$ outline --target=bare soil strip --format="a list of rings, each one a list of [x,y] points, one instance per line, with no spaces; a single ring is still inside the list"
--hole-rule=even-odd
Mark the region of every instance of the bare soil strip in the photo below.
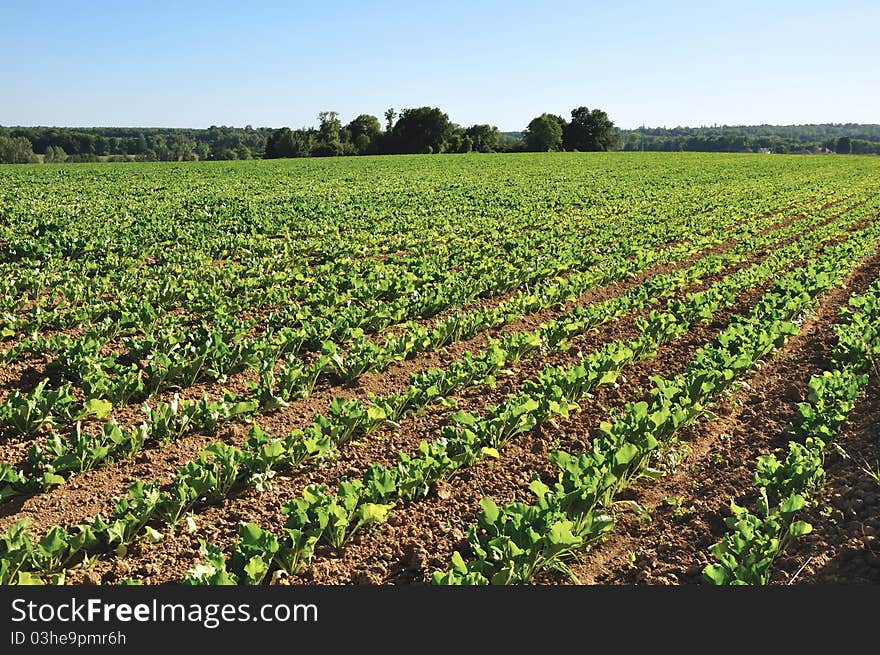
[[[15,389],[24,392],[32,390],[40,380],[46,377],[46,367],[50,360],[48,356],[27,355],[13,363],[0,363],[0,402]],[[244,381],[256,379],[253,370],[230,375],[225,383],[208,382],[200,383],[178,391],[182,398],[200,398],[206,394],[219,397],[227,390],[242,394],[245,390]],[[433,316],[412,321],[423,326],[432,324],[454,314],[494,308],[514,295],[517,289],[490,297],[481,298],[463,305],[446,309]],[[759,234],[784,228],[796,221],[805,219],[809,211],[824,211],[847,200],[850,195],[823,204],[818,209],[809,207],[817,200],[813,198],[802,202],[804,212],[773,223],[760,230]],[[115,408],[111,416],[123,425],[137,421],[140,417],[139,402],[125,407]],[[734,245],[734,241],[728,241],[670,266],[677,267],[683,266],[707,254],[728,249]],[[379,340],[400,334],[403,330],[402,326],[396,325],[377,332],[373,337]],[[642,272],[636,276],[639,281],[663,271],[668,265],[661,265]],[[85,332],[85,328],[72,328],[44,334],[44,337],[62,333],[70,336],[77,336]],[[763,220],[792,210],[798,203],[767,213],[754,220]],[[123,349],[121,340],[113,340],[106,346],[104,354]],[[155,395],[151,400],[168,402],[175,392],[169,391]],[[566,308],[581,303],[583,299],[579,298],[566,303]],[[857,201],[847,211],[856,209],[866,201]],[[822,224],[839,218],[842,214],[838,214],[827,219]],[[303,353],[305,359],[309,359],[313,353]],[[4,348],[10,347],[12,343],[3,343]],[[665,246],[657,246],[655,250],[662,250]],[[571,273],[560,277],[570,277]]]
[[[397,452],[413,450],[421,440],[434,438],[446,422],[449,408],[431,407],[427,411],[404,421],[400,429],[379,432],[376,436],[346,445],[339,460],[326,466],[276,478],[271,490],[261,493],[251,489],[244,490],[239,497],[226,499],[223,504],[205,508],[196,518],[198,529],[192,533],[168,534],[157,544],[138,543],[125,558],[99,561],[83,580],[114,582],[130,576],[141,577],[146,584],[178,581],[198,558],[199,538],[225,547],[235,539],[239,521],[246,520],[279,530],[283,521],[279,511],[280,505],[311,483],[332,483],[343,477],[360,477],[369,465],[375,462],[391,464],[396,460]],[[473,411],[500,400],[517,388],[519,383],[547,364],[566,365],[579,360],[576,348],[566,352],[555,352],[540,358],[527,359],[511,368],[511,376],[499,377],[496,389],[475,388],[455,397],[457,408]],[[576,347],[585,353],[608,341],[635,336],[633,321],[617,321],[600,327],[576,342]],[[688,360],[672,353],[659,357],[658,369],[635,376],[629,383],[618,389],[606,387],[603,393],[611,404],[619,401],[626,393],[641,394],[641,385],[647,383],[648,376]],[[684,338],[694,350],[707,340],[707,331],[717,332],[727,323],[724,317],[711,326],[694,331]],[[485,475],[492,477],[492,469],[508,466],[500,463],[495,467],[482,465],[459,475],[459,481],[476,480]],[[44,515],[52,515],[57,520],[44,522],[44,529],[59,519],[67,524],[75,517],[54,507],[32,517],[42,525]],[[75,513],[86,519],[97,511],[105,511],[107,504],[89,497],[87,511],[80,505]],[[517,458],[521,447],[514,444],[506,449],[501,462]],[[436,498],[412,506],[417,516]],[[542,460],[546,466],[546,449],[532,453],[534,460]],[[759,289],[742,301],[746,307],[763,292]],[[83,491],[94,491],[95,481],[83,482]],[[71,571],[70,582],[79,581],[80,571]],[[400,521],[393,517],[405,511],[399,510],[392,515],[389,527]],[[694,289],[678,292],[677,298]]]
[[[106,510],[107,499],[124,493],[126,485],[135,480],[156,480],[167,483],[178,466],[196,457],[207,444],[217,440],[239,444],[246,438],[247,427],[237,423],[224,428],[218,435],[189,434],[160,450],[147,448],[131,460],[124,460],[76,476],[67,484],[30,498],[14,498],[0,506],[0,530],[20,518],[31,517],[36,532],[60,522],[78,521]],[[366,399],[370,393],[387,394],[402,390],[408,383],[410,373],[434,367],[447,367],[466,351],[475,352],[487,347],[489,340],[511,332],[534,329],[544,322],[558,317],[574,306],[601,302],[621,294],[653,276],[682,268],[690,262],[681,262],[657,267],[629,279],[592,290],[562,309],[553,308],[523,317],[507,325],[402,362],[395,363],[382,372],[365,374],[350,386],[334,386],[324,383],[323,388],[305,399],[294,401],[289,407],[254,418],[270,434],[284,435],[309,423],[316,412],[324,412],[334,397]],[[478,386],[455,396],[459,408],[476,409],[501,399],[542,363],[532,357],[511,368],[511,375],[499,380],[499,387],[495,391]],[[579,347],[588,351],[603,342],[634,335],[633,320],[645,312],[602,326],[574,342]],[[430,434],[430,429],[438,429],[447,412],[443,407],[433,407],[422,415],[407,419],[404,424],[420,435]],[[383,448],[392,460],[398,451],[389,447],[418,445],[406,431],[398,430],[378,435],[388,439],[369,461],[380,461]],[[746,261],[705,279],[702,283],[681,291],[674,297],[679,297],[710,284],[721,277],[763,259],[767,253],[762,252]],[[20,461],[29,442],[0,444],[0,461]],[[733,247],[734,242],[726,242],[705,252],[703,256]],[[563,353],[555,353],[542,361],[566,361],[571,358]],[[349,447],[356,457],[361,449]],[[186,393],[182,397],[198,397],[202,395]]]
[[[280,504],[311,482],[326,482],[344,475],[359,476],[371,462],[392,463],[400,449],[412,450],[421,438],[435,436],[447,411],[439,407],[405,423],[404,429],[381,435],[385,441],[367,440],[362,448],[348,447],[342,458],[330,468],[319,469],[279,481],[271,492],[260,494],[246,489],[240,499],[228,499],[223,506],[208,508],[196,518],[200,527],[194,534],[169,535],[157,545],[144,544],[123,560],[100,562],[87,579],[99,575],[111,582],[135,574],[145,578],[145,583],[177,580],[194,561],[199,537],[223,545],[233,539],[238,522],[245,519],[260,523],[266,527],[279,527],[280,521],[277,511]],[[132,462],[83,474],[54,494],[25,501],[23,510],[5,518],[4,524],[28,514],[37,521],[37,532],[55,523],[68,524],[91,517],[98,511],[106,512],[109,497],[124,491],[125,484],[136,479],[168,481],[174,467],[195,456],[205,441],[186,453],[179,442],[160,452],[144,452]],[[466,409],[477,409],[498,400],[511,391],[536,368],[551,362],[558,365],[573,361],[574,353],[552,354],[537,365],[534,360],[525,360],[528,372],[516,367],[512,375],[490,393],[475,388],[458,398],[459,406]],[[629,393],[638,394],[652,374],[665,374],[689,359],[677,350],[664,357],[662,353],[653,367],[643,367],[621,389],[599,393],[598,404],[617,404]],[[607,340],[626,337],[627,329],[619,321],[598,329],[576,345],[588,351]],[[707,340],[706,329],[720,329],[727,321],[722,317],[711,326],[694,331],[687,337],[689,346],[694,350]],[[240,442],[244,436],[244,426],[231,426],[228,436]],[[546,444],[532,453],[547,468]],[[303,424],[312,413],[302,412]],[[460,479],[466,481],[472,472],[465,472]],[[613,295],[611,288],[596,291]],[[577,448],[577,440],[564,447]],[[515,445],[509,456],[517,458]],[[437,558],[448,557],[448,549]],[[750,295],[750,300],[756,299],[758,291]],[[480,489],[478,498],[486,493]],[[349,575],[347,581],[358,579]]]
[[[797,416],[796,403],[804,399],[809,378],[827,368],[834,337],[833,329],[840,307],[845,306],[850,295],[865,291],[880,273],[880,255],[867,260],[846,279],[845,286],[825,293],[816,312],[803,323],[799,334],[794,337],[734,395],[713,408],[719,419],[686,430],[680,440],[689,455],[673,474],[659,480],[644,480],[632,486],[630,496],[648,511],[650,520],[632,513],[623,514],[609,539],[571,568],[583,584],[668,584],[703,583],[702,568],[711,561],[710,549],[726,531],[724,520],[729,515],[730,500],[752,507],[754,496],[752,481],[757,456],[786,449],[790,437],[786,429]],[[803,562],[799,556],[784,556],[776,566],[777,581],[787,581]],[[812,541],[820,541],[822,529],[817,522]],[[867,486],[855,486],[857,494],[872,492]],[[547,576],[556,583],[567,584],[560,576]],[[795,542],[797,549],[808,547],[810,535],[801,547]],[[851,489],[838,494],[842,500]]]
[[[863,399],[850,416],[850,421],[836,440],[848,457],[844,457],[833,448],[826,458],[827,485],[817,504],[804,512],[803,519],[812,524],[813,532],[797,540],[776,564],[779,574],[773,582],[801,584],[880,584],[880,480],[874,479],[866,469],[880,475],[880,371],[874,371]]]

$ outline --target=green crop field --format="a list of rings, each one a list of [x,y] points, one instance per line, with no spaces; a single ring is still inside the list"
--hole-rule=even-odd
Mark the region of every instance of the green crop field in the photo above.
[[[0,167],[0,535],[0,584],[769,584],[878,581],[874,536],[880,529],[878,362],[880,347],[880,158],[630,152],[369,157],[235,162],[14,165]]]

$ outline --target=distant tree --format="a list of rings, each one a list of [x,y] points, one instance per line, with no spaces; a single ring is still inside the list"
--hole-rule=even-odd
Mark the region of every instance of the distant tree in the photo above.
[[[531,120],[524,134],[526,150],[537,152],[556,151],[562,149],[564,120],[555,115],[545,113]]]
[[[0,136],[0,163],[33,163],[39,161],[34,153],[31,142],[25,137],[12,137]]]
[[[48,146],[44,155],[43,163],[59,163],[63,162],[67,159],[67,155],[63,148],[59,146]]]
[[[291,131],[289,127],[283,127],[272,132],[268,138],[264,154],[264,158],[271,159],[284,157],[286,152],[285,145],[290,142],[290,137]]]
[[[128,151],[133,154],[145,154],[148,149],[148,145],[145,137],[143,133],[140,133],[137,137],[133,145],[134,147]]]
[[[316,139],[314,130],[306,129],[292,130],[286,126],[271,133],[267,141],[264,158],[282,158],[309,157],[314,147]]]
[[[199,160],[206,160],[210,158],[210,145],[204,142],[198,142],[195,147],[194,152],[195,157]]]
[[[342,126],[338,117],[338,113],[334,111],[325,111],[319,113],[319,128],[317,137],[311,154],[314,156],[336,156],[341,154],[343,150],[343,146],[340,137]]]
[[[237,159],[237,155],[236,151],[230,148],[224,147],[220,147],[212,151],[212,159],[219,160],[233,160]]]
[[[525,146],[524,138],[519,138],[510,134],[503,133],[499,133],[496,148],[497,152],[515,152],[523,150]]]
[[[478,124],[470,127],[465,131],[466,136],[470,139],[472,150],[478,152],[493,152],[498,148],[499,134],[498,128],[487,124]]]
[[[102,135],[97,135],[94,142],[94,150],[95,154],[100,155],[106,155],[110,154],[111,147],[111,143],[109,139]]]
[[[377,117],[366,114],[361,114],[349,123],[346,127],[350,135],[350,139],[354,147],[357,154],[372,154],[378,151],[378,144],[381,133],[381,126]]]
[[[617,138],[613,123],[604,111],[597,109],[591,111],[586,107],[582,106],[571,111],[572,120],[564,126],[563,135],[563,147],[567,150],[592,151],[606,151],[611,150],[616,146]]]
[[[392,146],[395,152],[406,153],[427,154],[444,152],[448,141],[454,131],[448,116],[438,108],[420,107],[421,108],[404,109],[401,113],[392,130]]]
[[[386,132],[391,132],[394,121],[397,115],[394,108],[389,108],[384,112],[384,116],[386,121]]]
[[[852,142],[850,137],[844,136],[840,136],[837,141],[835,150],[837,154],[852,154]]]
[[[308,128],[300,128],[302,129],[293,130],[291,134],[289,157],[301,158],[302,157],[308,157],[313,149],[316,138],[316,133],[314,129]]]
[[[446,152],[455,153],[463,153],[470,152],[472,148],[472,141],[469,139],[465,140],[465,130],[460,126],[453,123],[452,129],[447,139],[444,149]]]

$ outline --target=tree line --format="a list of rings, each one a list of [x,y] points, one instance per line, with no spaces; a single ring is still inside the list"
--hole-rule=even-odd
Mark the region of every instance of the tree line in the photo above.
[[[635,130],[620,130],[620,150],[728,152],[759,152],[763,150],[783,154],[806,154],[834,152],[840,154],[880,154],[880,125],[874,124],[833,123],[778,126],[768,125],[746,126],[729,126],[657,128],[639,128]]]
[[[616,143],[615,127],[605,112],[581,107],[572,111],[572,122],[550,114],[544,114],[532,120],[523,134],[501,133],[495,125],[479,124],[464,127],[451,122],[447,114],[435,107],[403,109],[399,114],[393,108],[386,110],[384,128],[377,117],[363,113],[344,126],[335,112],[322,112],[319,116],[319,126],[315,128],[290,129],[285,127],[272,133],[267,142],[265,153],[266,158],[379,154],[414,154],[570,150],[610,150]]]
[[[0,127],[0,145],[0,162],[9,162],[2,154],[10,147],[9,140],[15,140],[19,160],[26,156],[20,149],[29,146],[31,161],[37,161],[36,155],[42,155],[43,162],[136,161],[173,161],[249,159],[262,156],[271,128],[254,128],[249,125],[243,128],[220,126],[212,126],[206,129],[166,128],[122,128]]]
[[[384,114],[384,125],[373,115],[361,114],[345,125],[335,111],[319,113],[317,127],[271,129],[267,128],[212,126],[206,130],[163,128],[90,128],[0,127],[0,158],[0,162],[21,163],[38,160],[38,154],[44,162],[123,161],[174,161],[359,155],[576,150],[607,150],[614,147],[616,130],[605,112],[580,107],[572,111],[572,122],[550,114],[536,117],[522,133],[503,133],[490,124],[477,124],[466,127],[456,124],[439,108],[426,106],[398,111],[390,107]],[[544,125],[548,119],[553,122],[548,131]]]
[[[466,127],[453,123],[445,112],[435,107],[420,107],[400,110],[388,109],[381,120],[371,114],[361,114],[345,125],[336,111],[320,112],[317,127],[283,128],[212,126],[206,129],[164,128],[124,128],[0,127],[0,163],[118,161],[176,161],[387,154],[547,151],[582,151],[623,150],[738,152],[811,153],[880,154],[880,125],[845,124],[730,126],[618,129],[604,110],[579,107],[572,110],[569,119],[548,112],[533,118],[522,132],[502,132],[490,124],[477,124]]]

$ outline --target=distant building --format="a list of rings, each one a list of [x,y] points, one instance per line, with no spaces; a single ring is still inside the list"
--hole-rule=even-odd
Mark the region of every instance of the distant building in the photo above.
[[[772,152],[770,148],[765,148],[761,147],[763,148],[759,148],[758,152],[762,154],[771,154],[771,152]]]

